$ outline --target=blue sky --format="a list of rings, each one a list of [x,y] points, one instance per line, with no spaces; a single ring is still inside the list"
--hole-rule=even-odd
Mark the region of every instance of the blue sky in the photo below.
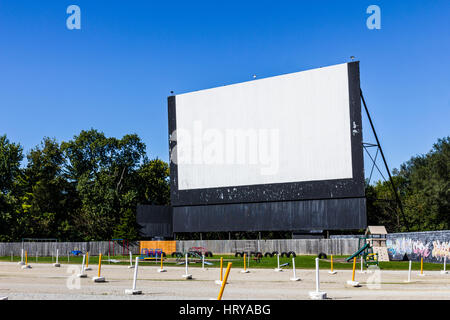
[[[360,61],[361,85],[389,164],[393,169],[414,155],[428,152],[436,140],[450,134],[450,21],[450,1],[233,1],[33,1],[1,0],[0,8],[0,134],[7,134],[10,140],[22,143],[26,152],[38,144],[45,135],[61,141],[70,139],[82,129],[96,128],[109,136],[120,137],[127,133],[137,133],[146,143],[149,156],[168,160],[167,98],[171,90],[180,93],[250,80],[255,73],[259,78],[346,62],[352,54]],[[67,30],[66,25],[66,7],[76,3],[81,9],[81,30]],[[366,26],[366,8],[373,3],[381,8],[381,30],[369,30]],[[367,121],[364,126],[365,141],[373,142]]]

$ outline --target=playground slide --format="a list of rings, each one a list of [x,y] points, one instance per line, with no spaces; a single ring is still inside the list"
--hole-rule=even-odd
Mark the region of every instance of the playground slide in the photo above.
[[[369,243],[367,243],[352,255],[345,260],[348,262],[353,259],[353,258],[358,256],[365,250],[369,247]]]

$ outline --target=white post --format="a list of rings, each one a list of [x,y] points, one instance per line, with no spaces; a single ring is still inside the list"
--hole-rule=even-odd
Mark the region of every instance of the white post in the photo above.
[[[321,292],[320,290],[319,267],[319,258],[316,258],[315,260],[316,272],[316,291],[312,292],[309,293],[310,298],[313,299],[326,299],[327,294],[325,293],[327,292]]]
[[[411,274],[412,266],[412,262],[410,259],[409,264],[408,279],[408,281],[406,282],[411,282]]]
[[[56,249],[56,262],[52,265],[55,267],[60,267],[60,265],[58,261],[59,255],[59,251],[60,250]]]
[[[447,257],[446,255],[444,258],[444,268],[441,272],[441,274],[447,274],[448,273],[446,269],[446,265]]]
[[[188,274],[188,254],[186,254],[185,257],[185,273],[182,277],[186,279],[192,279],[192,275],[190,274]]]
[[[13,252],[11,250],[11,262],[13,262]]]
[[[17,264],[21,265],[24,265],[24,249],[21,249],[21,261]]]
[[[136,290],[137,275],[138,271],[138,258],[136,258],[136,265],[134,273],[133,285],[132,288],[134,290]]]
[[[295,259],[293,256],[292,260],[293,272],[293,278],[289,279],[292,281],[298,281],[301,280],[297,277],[296,276],[295,260]]]
[[[206,255],[202,254],[202,270],[205,270],[204,265],[205,260],[205,256]]]
[[[277,252],[277,268],[275,270],[276,272],[280,272],[283,271],[280,267],[279,255]]]
[[[134,268],[132,261],[132,253],[130,250],[129,254],[130,258],[130,266],[127,268]]]
[[[363,256],[361,256],[360,259],[361,266],[359,267],[361,268],[360,273],[364,273],[363,266]]]
[[[38,252],[36,252],[36,262],[38,262]]]
[[[135,295],[136,294],[140,294],[143,292],[139,290],[136,290],[136,285],[138,269],[138,263],[139,257],[136,257],[135,262],[135,266],[133,282],[133,286],[131,290],[130,289],[126,289],[125,292],[125,294]]]
[[[86,278],[88,276],[84,273],[85,269],[84,271],[85,257],[85,255],[83,255],[81,270],[81,272],[82,273],[78,274],[78,277],[82,278]]]
[[[320,284],[319,273],[319,258],[317,258],[315,259],[316,269],[316,291],[317,293],[321,290],[319,290],[320,285],[319,282]]]

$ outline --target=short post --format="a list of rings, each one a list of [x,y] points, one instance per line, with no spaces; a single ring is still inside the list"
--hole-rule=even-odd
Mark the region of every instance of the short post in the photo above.
[[[20,265],[25,265],[24,260],[24,249],[21,249],[21,261],[17,264]]]
[[[276,272],[280,272],[284,271],[280,268],[280,264],[279,255],[277,252],[277,268],[275,270]]]
[[[56,249],[56,262],[52,265],[55,267],[60,267],[59,260],[58,262],[59,255],[59,251],[60,250]]]
[[[77,275],[80,278],[85,278],[88,276],[84,273],[85,269],[84,270],[85,259],[86,255],[83,255],[83,257],[81,269],[81,273]]]
[[[204,264],[205,260],[205,256],[203,252],[202,257],[202,270],[205,270]]]
[[[186,279],[192,279],[192,275],[188,273],[188,254],[186,254],[185,257],[185,274],[181,276]]]
[[[361,256],[360,259],[360,272],[361,274],[365,273],[363,269],[363,256]]]
[[[87,252],[86,255],[87,256],[86,259],[86,266],[84,270],[87,271],[91,270],[93,269],[89,267],[89,252]]]
[[[337,272],[333,270],[333,255],[331,255],[331,267],[329,272],[327,273],[332,274],[336,274]]]
[[[243,258],[244,266],[244,270],[241,270],[241,273],[249,273],[248,269],[247,271],[246,260],[246,254],[245,252]]]
[[[444,267],[443,265],[444,269],[442,271],[441,269],[441,274],[446,274],[448,273],[446,269],[446,265],[447,257],[446,255],[444,258]]]
[[[133,285],[132,289],[127,289],[125,290],[125,294],[133,295],[142,294],[142,291],[138,290],[136,290],[136,285],[138,270],[138,263],[139,257],[136,257],[135,261],[134,276],[133,281]]]
[[[412,262],[413,261],[409,260],[409,265],[408,276],[408,280],[405,282],[411,282],[411,274],[412,266]]]
[[[36,250],[36,256],[35,254],[36,260],[36,264],[38,261],[38,253]]]
[[[25,252],[25,263],[22,267],[22,269],[29,269],[32,267],[27,263],[28,261],[28,255],[26,250]]]
[[[358,287],[360,286],[359,282],[355,281],[355,277],[356,261],[356,257],[354,257],[353,260],[353,265],[352,276],[352,280],[347,281],[347,284],[353,287]]]
[[[68,252],[67,257],[68,264],[70,261],[70,252]]]
[[[425,276],[425,274],[423,272],[423,257],[421,257],[421,263],[420,272],[419,276]]]
[[[163,267],[163,255],[161,251],[161,255],[160,260],[161,258],[160,266],[160,270],[159,268],[158,272],[166,272],[166,271]]]
[[[13,262],[13,252],[12,251],[10,252],[11,256],[11,262]]]
[[[223,279],[217,300],[221,300],[223,295],[224,290],[227,283],[227,281],[230,271],[232,264],[230,261],[227,266],[227,268],[225,274],[225,278]]]
[[[101,267],[102,255],[100,252],[99,257],[98,272],[97,277],[94,277],[91,279],[95,282],[105,282],[105,277],[102,277],[101,274]]]
[[[296,274],[295,262],[295,258],[293,256],[292,260],[293,272],[293,277],[289,280],[294,281],[298,281],[301,279],[297,277]]]
[[[130,262],[130,266],[128,266],[129,269],[134,268],[132,260],[132,253],[130,250],[129,254]]]
[[[216,280],[215,283],[221,285],[222,285],[223,279],[223,257],[221,257],[220,260],[220,280]]]
[[[316,258],[315,260],[316,274],[316,290],[312,292],[309,292],[309,295],[311,299],[318,300],[322,300],[327,298],[327,296],[326,292],[321,292],[320,289],[319,269],[319,258]]]

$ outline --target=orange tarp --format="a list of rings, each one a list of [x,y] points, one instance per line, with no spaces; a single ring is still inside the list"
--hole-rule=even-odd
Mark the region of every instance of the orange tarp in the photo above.
[[[171,254],[176,251],[176,241],[140,241],[140,252],[142,252],[142,249],[146,248],[147,249],[160,249],[167,254]]]

